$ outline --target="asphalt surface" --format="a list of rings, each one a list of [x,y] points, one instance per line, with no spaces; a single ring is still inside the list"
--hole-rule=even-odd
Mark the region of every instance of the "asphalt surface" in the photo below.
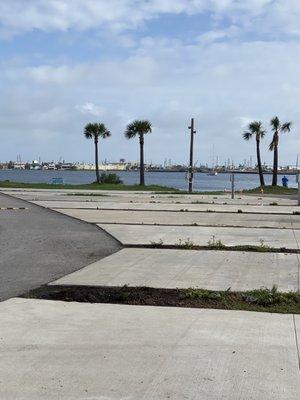
[[[28,290],[32,289],[68,274],[117,251],[121,248],[121,244],[96,226],[71,218],[24,201],[0,193],[0,301],[22,294]],[[25,207],[28,209],[10,210],[2,210],[6,207]]]

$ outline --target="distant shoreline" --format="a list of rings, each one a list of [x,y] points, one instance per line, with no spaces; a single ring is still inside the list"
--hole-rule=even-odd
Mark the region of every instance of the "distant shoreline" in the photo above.
[[[0,172],[5,171],[16,171],[20,172],[25,171],[30,171],[37,172],[35,171],[43,172],[47,172],[51,171],[56,172],[61,172],[65,171],[72,172],[86,172],[88,173],[95,172],[95,170],[85,170],[63,169],[58,169],[54,170],[52,169],[48,170],[38,169],[0,169]],[[217,171],[217,174],[245,174],[258,175],[258,172],[252,171],[239,171],[233,170],[235,171]],[[187,170],[145,170],[145,172],[150,173],[187,173]],[[113,170],[100,170],[100,172],[115,173],[125,173],[138,172],[140,169],[132,170],[117,170],[111,169]],[[296,175],[300,172],[290,171],[278,171],[278,175]],[[194,171],[194,173],[208,174],[212,171]],[[262,172],[265,175],[272,175],[273,171]]]

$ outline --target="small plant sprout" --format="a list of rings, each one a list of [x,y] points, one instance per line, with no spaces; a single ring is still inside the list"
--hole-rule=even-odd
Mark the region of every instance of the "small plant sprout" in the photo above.
[[[208,247],[212,249],[223,249],[227,247],[220,241],[222,240],[216,240],[215,236],[213,235],[211,239],[208,242]]]
[[[267,250],[271,248],[267,245],[266,245],[264,240],[263,239],[259,239],[260,245],[258,246],[259,248],[259,250]]]
[[[196,246],[194,242],[189,239],[191,238],[187,238],[186,240],[179,239],[179,243],[178,241],[177,246],[184,249],[189,250],[193,249]]]
[[[150,241],[150,244],[153,246],[162,246],[164,243],[162,239],[158,239],[160,240],[158,242],[154,241]]]

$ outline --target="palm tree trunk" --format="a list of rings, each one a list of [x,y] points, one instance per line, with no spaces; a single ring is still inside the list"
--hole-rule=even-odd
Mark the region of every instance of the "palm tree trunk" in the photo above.
[[[99,185],[100,182],[99,168],[98,159],[98,139],[95,138],[95,160],[96,176],[96,180]]]
[[[258,168],[260,181],[260,186],[265,186],[264,178],[262,168],[261,162],[260,149],[260,141],[258,140],[256,140],[257,159]]]
[[[143,134],[140,134],[139,140],[140,144],[140,186],[144,186],[145,185],[144,172],[144,139]]]
[[[274,152],[273,169],[273,173],[272,186],[277,186],[277,182],[278,168],[278,146],[279,145],[275,144],[274,148]]]

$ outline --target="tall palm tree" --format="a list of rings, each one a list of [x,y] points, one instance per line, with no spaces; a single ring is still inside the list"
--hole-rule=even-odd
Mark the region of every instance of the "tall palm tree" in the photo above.
[[[127,125],[125,132],[125,136],[129,139],[133,138],[137,136],[139,137],[140,151],[140,185],[143,186],[145,185],[144,172],[144,135],[148,133],[152,132],[151,124],[149,121],[145,120],[135,120]]]
[[[84,131],[84,136],[88,139],[94,139],[95,149],[95,159],[96,175],[96,179],[97,183],[100,183],[99,165],[98,160],[98,144],[99,138],[103,138],[104,139],[112,135],[111,134],[110,132],[103,123],[89,123],[85,126]]]
[[[271,128],[273,132],[273,137],[271,142],[269,146],[269,150],[274,152],[273,165],[273,171],[272,186],[276,186],[277,185],[278,165],[278,151],[279,137],[279,133],[290,132],[291,127],[292,123],[290,122],[285,123],[281,123],[281,122],[277,116],[275,116],[270,122]]]
[[[255,136],[256,142],[257,163],[258,167],[260,182],[260,186],[265,186],[264,178],[262,168],[260,152],[260,142],[262,138],[264,138],[266,131],[263,129],[261,121],[252,121],[248,126],[248,131],[243,132],[243,138],[248,141],[253,136]]]

